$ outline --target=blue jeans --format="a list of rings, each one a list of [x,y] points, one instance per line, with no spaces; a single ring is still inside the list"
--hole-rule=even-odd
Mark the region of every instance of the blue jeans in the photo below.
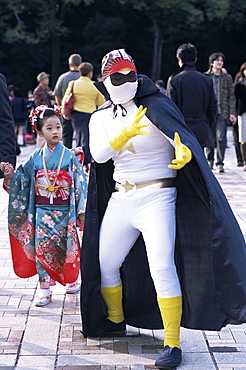
[[[217,153],[217,158],[216,165],[224,165],[225,149],[226,151],[227,141],[227,120],[223,119],[219,114],[216,119],[215,128],[214,127],[215,144],[215,148],[206,148],[207,160],[212,161],[214,161],[214,150],[216,147]]]

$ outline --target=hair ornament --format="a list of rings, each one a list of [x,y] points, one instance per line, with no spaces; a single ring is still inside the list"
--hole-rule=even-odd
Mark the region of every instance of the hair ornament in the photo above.
[[[31,123],[31,129],[34,133],[37,128],[37,122],[38,118],[43,119],[44,114],[45,110],[50,109],[51,109],[57,114],[62,115],[61,110],[59,106],[55,105],[54,108],[51,108],[46,105],[42,105],[38,106],[30,112],[29,119]]]
[[[58,105],[54,105],[54,109],[53,107],[54,112],[60,115],[62,115],[61,109]]]
[[[37,128],[37,122],[39,115],[40,117],[41,112],[43,112],[49,107],[45,105],[41,105],[39,106],[38,106],[30,112],[29,119],[29,120],[31,123],[31,129],[34,133]]]

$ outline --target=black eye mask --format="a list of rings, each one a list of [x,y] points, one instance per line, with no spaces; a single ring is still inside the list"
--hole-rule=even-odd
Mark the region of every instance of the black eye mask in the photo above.
[[[111,75],[110,74],[110,79],[113,86],[119,86],[127,82],[135,82],[137,77],[136,73],[134,71],[130,71],[129,73],[125,75],[126,74],[118,73],[118,72]]]

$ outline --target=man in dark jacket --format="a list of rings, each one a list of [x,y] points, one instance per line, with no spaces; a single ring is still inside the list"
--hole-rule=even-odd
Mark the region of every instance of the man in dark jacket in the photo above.
[[[155,363],[158,368],[173,368],[181,364],[181,354],[179,333],[180,325],[194,329],[217,330],[229,323],[246,322],[246,278],[245,273],[246,255],[245,242],[239,226],[219,185],[212,173],[198,141],[186,124],[181,113],[175,104],[157,88],[147,76],[136,74],[136,68],[132,58],[122,49],[109,52],[102,62],[103,81],[111,99],[92,115],[90,121],[90,148],[94,161],[91,166],[81,260],[82,287],[81,294],[81,310],[84,336],[98,336],[108,331],[123,330],[126,324],[151,329],[165,328],[164,350]]]
[[[179,46],[176,54],[180,68],[179,73],[171,76],[168,81],[167,88],[167,96],[173,100],[184,116],[185,121],[197,138],[202,148],[207,147],[214,147],[213,127],[217,109],[217,102],[213,88],[213,84],[210,78],[197,70],[196,65],[197,55],[197,51],[194,45],[185,43]]]
[[[10,162],[15,168],[16,158],[16,144],[14,128],[14,122],[12,113],[10,100],[8,95],[8,91],[5,78],[3,74],[0,74],[0,102],[1,100],[0,109],[0,156],[1,170],[4,170],[4,162]],[[0,171],[0,178],[4,178],[2,171]]]
[[[215,93],[217,100],[217,113],[215,123],[214,135],[215,139],[216,155],[216,166],[219,173],[224,173],[224,161],[227,142],[227,125],[229,120],[233,125],[236,124],[237,119],[236,114],[236,101],[233,82],[232,76],[228,73],[223,70],[224,63],[225,57],[223,53],[219,52],[214,52],[209,57],[209,71],[207,72],[208,76],[212,79]],[[211,169],[213,167],[214,157],[214,147],[207,147],[206,150],[207,154],[207,158],[210,164]]]

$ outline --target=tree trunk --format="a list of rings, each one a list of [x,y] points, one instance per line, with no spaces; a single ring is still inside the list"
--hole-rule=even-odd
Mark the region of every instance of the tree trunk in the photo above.
[[[60,74],[60,55],[61,51],[60,44],[60,37],[58,36],[54,33],[52,33],[51,36],[51,74],[50,87],[53,89],[58,77]]]
[[[161,65],[162,61],[162,51],[164,39],[157,19],[153,15],[151,18],[153,24],[154,32],[154,42],[153,55],[151,73],[151,78],[154,82],[158,79],[160,78]]]

